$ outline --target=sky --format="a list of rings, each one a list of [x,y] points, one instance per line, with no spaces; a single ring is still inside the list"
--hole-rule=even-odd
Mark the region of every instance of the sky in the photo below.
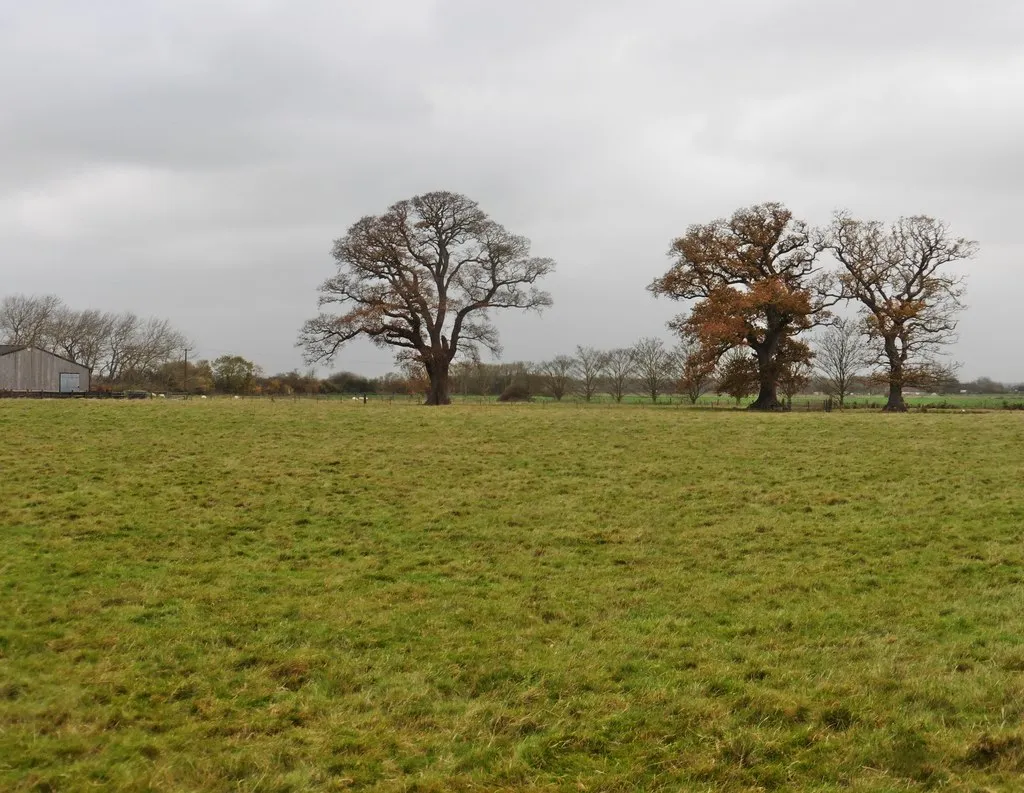
[[[442,189],[465,193],[511,231],[531,238],[535,255],[555,258],[558,271],[546,281],[555,304],[543,314],[497,314],[506,360],[544,360],[584,345],[613,349],[650,335],[671,339],[664,323],[687,305],[651,297],[644,287],[668,268],[667,246],[688,228],[762,201],[781,201],[810,224],[823,224],[840,208],[867,220],[928,213],[981,244],[979,256],[965,265],[968,293],[954,355],[963,376],[1024,381],[1024,362],[1015,337],[1024,296],[1024,242],[1019,235],[1024,179],[1024,2],[1013,0],[629,0],[373,0],[106,0],[102,3],[0,0],[0,293],[56,293],[70,305],[167,317],[192,338],[199,358],[241,353],[272,373],[304,366],[295,338],[304,320],[316,314],[316,287],[336,270],[330,246],[356,220],[419,193]],[[358,341],[317,371],[387,372],[391,353]]]

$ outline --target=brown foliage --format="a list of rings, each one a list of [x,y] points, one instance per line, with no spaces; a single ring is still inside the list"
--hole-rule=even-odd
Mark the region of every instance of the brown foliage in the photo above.
[[[732,350],[723,357],[719,369],[719,375],[716,390],[718,394],[726,394],[734,398],[738,405],[743,398],[755,392],[758,386],[758,371],[756,361],[750,352],[741,348],[737,348]]]
[[[650,286],[651,292],[677,299],[698,300],[689,314],[676,319],[671,327],[699,345],[706,360],[717,360],[727,351],[746,345],[756,360],[760,396],[751,408],[772,410],[781,406],[777,398],[778,380],[786,363],[785,356],[794,354],[793,337],[828,318],[827,308],[837,300],[829,294],[829,277],[815,266],[817,252],[805,222],[794,220],[790,211],[780,204],[770,203],[739,210],[730,218],[690,227],[686,235],[673,241],[669,254],[675,261],[669,271]]]

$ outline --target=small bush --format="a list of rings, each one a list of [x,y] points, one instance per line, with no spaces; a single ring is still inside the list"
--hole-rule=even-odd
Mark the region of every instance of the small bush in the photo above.
[[[532,397],[529,389],[525,384],[519,383],[511,383],[501,394],[498,398],[498,402],[525,402],[532,401]]]

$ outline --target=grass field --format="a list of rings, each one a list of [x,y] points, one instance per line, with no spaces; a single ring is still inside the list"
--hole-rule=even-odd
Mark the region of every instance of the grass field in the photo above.
[[[0,428],[0,789],[15,791],[467,791],[472,790],[663,791],[1021,790],[1024,756],[1024,413],[879,415],[875,413],[755,415],[740,412],[469,405],[444,409],[331,402],[210,401],[135,403],[1,402]]]

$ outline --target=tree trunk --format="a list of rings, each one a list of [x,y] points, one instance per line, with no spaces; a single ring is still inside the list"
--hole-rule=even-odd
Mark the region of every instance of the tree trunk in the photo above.
[[[883,408],[883,412],[907,412],[908,408],[902,393],[902,385],[898,382],[890,381],[888,400],[886,404]]]
[[[449,389],[449,369],[447,361],[428,367],[429,385],[425,405],[446,405],[451,404]]]
[[[882,412],[907,412],[908,409],[902,393],[904,382],[904,360],[905,356],[901,356],[893,338],[886,338],[886,344],[885,348],[889,366],[889,391],[888,400]]]
[[[779,401],[777,393],[778,368],[774,360],[774,356],[778,347],[778,336],[776,335],[771,343],[767,342],[763,345],[756,348],[756,352],[759,384],[759,391],[757,399],[748,406],[748,410],[765,411],[777,411],[785,409],[784,405]]]
[[[748,410],[757,410],[766,411],[783,410],[785,406],[778,400],[776,383],[769,377],[762,376],[758,396],[756,400],[748,406]]]

